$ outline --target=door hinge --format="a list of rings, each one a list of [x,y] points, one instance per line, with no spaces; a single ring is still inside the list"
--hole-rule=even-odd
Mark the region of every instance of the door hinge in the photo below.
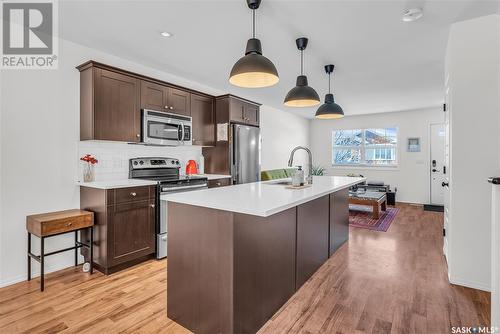
[[[443,228],[443,237],[446,237],[446,230],[447,229]]]
[[[444,103],[443,106],[443,111],[446,112],[447,111],[446,107],[446,103]]]

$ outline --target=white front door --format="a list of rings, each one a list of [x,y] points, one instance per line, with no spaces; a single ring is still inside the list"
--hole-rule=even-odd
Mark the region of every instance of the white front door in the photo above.
[[[444,123],[430,124],[430,150],[431,154],[430,165],[430,204],[437,205],[444,205],[444,189],[442,184],[445,180],[445,129]]]

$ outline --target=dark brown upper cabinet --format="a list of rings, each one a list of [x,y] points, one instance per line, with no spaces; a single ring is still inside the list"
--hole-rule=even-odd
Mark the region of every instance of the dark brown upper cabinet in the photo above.
[[[247,100],[231,95],[227,95],[216,98],[218,101],[224,103],[218,103],[219,108],[226,109],[222,112],[228,113],[229,117],[229,121],[237,123],[246,124],[255,126],[259,126],[259,114],[260,104]]]
[[[191,107],[191,94],[186,91],[173,88],[168,88],[168,97],[167,104],[169,107],[170,112],[174,113],[188,116],[192,116]]]
[[[80,96],[80,136],[81,140],[108,140],[117,141],[136,142],[140,141],[140,81],[136,78],[105,69],[92,66],[88,66],[81,69]]]
[[[215,146],[215,123],[214,102],[212,98],[195,94],[191,94],[191,113],[193,125],[193,144],[205,146]]]
[[[160,111],[169,111],[168,100],[168,89],[166,86],[154,83],[148,81],[142,80],[141,83],[141,109],[150,109]]]
[[[186,91],[155,83],[145,80],[141,80],[141,108],[180,114],[188,116],[191,116],[190,103],[190,93]]]
[[[243,118],[245,123],[247,124],[259,126],[259,118],[260,114],[259,109],[260,109],[258,105],[256,105],[249,103],[245,103],[244,105],[243,114]]]

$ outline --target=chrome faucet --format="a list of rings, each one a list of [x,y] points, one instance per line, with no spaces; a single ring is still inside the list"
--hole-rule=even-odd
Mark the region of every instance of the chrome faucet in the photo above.
[[[308,184],[312,184],[313,183],[312,172],[312,154],[310,150],[306,147],[300,146],[296,146],[292,151],[290,155],[290,157],[288,161],[288,167],[292,167],[294,155],[297,150],[301,149],[305,150],[308,154],[309,162],[308,171],[308,175],[306,179],[306,181]]]

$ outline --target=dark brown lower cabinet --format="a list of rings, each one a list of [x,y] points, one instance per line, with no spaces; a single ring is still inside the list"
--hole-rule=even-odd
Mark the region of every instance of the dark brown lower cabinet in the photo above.
[[[330,223],[329,240],[329,256],[333,255],[335,251],[349,239],[349,207],[348,200],[349,198],[348,189],[344,189],[331,194],[330,195]]]
[[[301,205],[297,207],[297,270],[296,287],[297,289],[305,283],[310,278],[329,257],[329,196],[324,196]]]
[[[231,185],[231,178],[225,178],[223,179],[217,179],[209,180],[208,183],[208,187],[211,188],[221,187]]]
[[[94,264],[97,269],[106,274],[112,273],[143,261],[154,256],[155,250],[155,188],[151,186],[123,188],[117,189],[99,189],[81,186],[80,191],[80,207],[95,213],[94,242]],[[88,254],[84,248],[82,253],[88,261]],[[88,238],[85,232],[81,234],[84,241]]]

